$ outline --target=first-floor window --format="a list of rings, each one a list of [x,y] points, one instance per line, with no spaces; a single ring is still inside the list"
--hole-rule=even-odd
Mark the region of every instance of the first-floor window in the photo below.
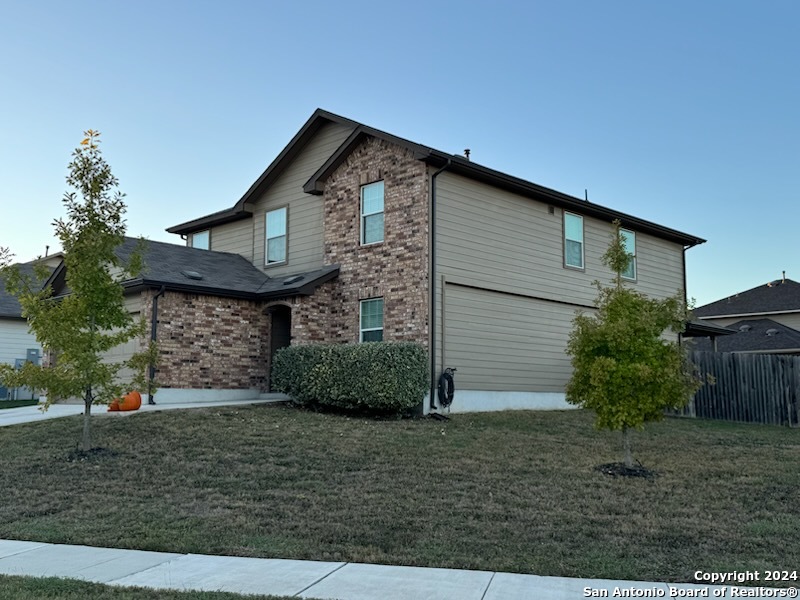
[[[622,274],[623,278],[634,280],[637,278],[636,257],[636,241],[635,232],[622,229],[620,230],[623,243],[626,251],[631,257],[631,259],[626,270]]]
[[[266,245],[265,252],[266,256],[265,263],[270,264],[284,262],[286,261],[286,241],[287,219],[287,207],[266,212]]]
[[[383,340],[383,298],[375,298],[360,301],[360,342],[375,342]]]

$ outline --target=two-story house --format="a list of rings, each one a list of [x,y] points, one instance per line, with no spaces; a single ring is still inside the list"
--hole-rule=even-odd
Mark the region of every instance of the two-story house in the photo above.
[[[168,231],[183,236],[187,247],[150,242],[146,274],[128,284],[136,310],[153,323],[161,354],[158,376],[160,402],[210,394],[243,397],[269,388],[271,357],[280,346],[309,342],[354,343],[381,340],[420,342],[429,350],[432,386],[445,366],[457,367],[454,411],[562,407],[571,365],[564,350],[576,310],[592,310],[596,294],[594,280],[609,281],[612,275],[601,263],[616,218],[622,221],[627,246],[635,258],[625,278],[640,291],[657,298],[685,292],[684,251],[705,240],[486,168],[467,159],[412,142],[318,109],[234,206],[172,227]]]

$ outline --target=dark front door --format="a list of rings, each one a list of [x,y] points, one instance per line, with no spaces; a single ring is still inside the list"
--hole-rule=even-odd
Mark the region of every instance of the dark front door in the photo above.
[[[271,370],[275,353],[280,349],[290,345],[291,333],[291,308],[279,305],[271,309],[271,322],[269,364],[270,369],[268,383],[268,390],[272,390]]]

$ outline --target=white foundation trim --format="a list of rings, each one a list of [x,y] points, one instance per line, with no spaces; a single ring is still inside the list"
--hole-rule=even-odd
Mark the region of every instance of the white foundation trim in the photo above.
[[[456,387],[453,401],[449,409],[450,413],[484,412],[508,410],[556,410],[573,409],[577,407],[566,402],[564,393],[554,392],[487,391],[477,390],[463,390]],[[426,415],[430,411],[429,406],[428,395],[426,395],[424,407]],[[447,414],[447,409],[436,411]]]
[[[261,392],[257,389],[197,389],[175,388],[159,388],[153,396],[153,400],[158,404],[178,404],[204,402],[245,400],[258,399]],[[142,398],[143,403],[147,403],[147,396],[143,393]]]

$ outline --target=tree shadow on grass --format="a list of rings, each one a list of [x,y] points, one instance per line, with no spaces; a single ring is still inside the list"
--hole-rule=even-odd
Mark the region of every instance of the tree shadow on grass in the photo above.
[[[87,451],[82,450],[78,448],[69,452],[66,458],[67,462],[75,463],[79,462],[81,463],[88,462],[95,463],[118,457],[120,453],[112,449],[99,447],[95,447]]]
[[[620,477],[634,477],[643,478],[649,480],[655,480],[659,475],[657,472],[646,468],[640,463],[632,467],[628,467],[623,463],[615,462],[595,466],[595,470],[615,478]]]

